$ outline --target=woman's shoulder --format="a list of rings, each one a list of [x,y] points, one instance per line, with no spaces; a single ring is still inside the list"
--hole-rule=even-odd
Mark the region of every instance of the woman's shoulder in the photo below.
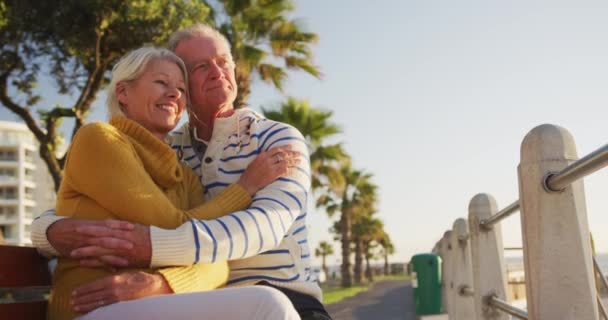
[[[74,138],[74,142],[81,140],[87,140],[106,141],[113,142],[117,140],[124,140],[123,136],[119,130],[110,124],[105,122],[92,122],[81,127],[77,132]]]

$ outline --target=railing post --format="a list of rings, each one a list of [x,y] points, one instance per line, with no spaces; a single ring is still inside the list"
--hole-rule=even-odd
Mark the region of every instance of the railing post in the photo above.
[[[440,257],[442,262],[441,267],[441,276],[442,280],[441,289],[442,312],[445,313],[448,309],[447,293],[447,289],[449,284],[447,283],[448,279],[447,272],[446,273],[447,267],[447,263],[448,243],[449,239],[446,239],[445,234],[439,241],[437,245],[437,252]]]
[[[542,186],[546,176],[565,167],[577,159],[576,149],[572,136],[565,129],[552,125],[541,125],[529,132],[523,140],[521,148],[521,162],[518,169],[521,210],[524,260],[526,279],[527,300],[529,319],[534,320],[557,319],[598,319],[595,288],[593,281],[593,269],[583,183],[580,179],[558,192],[549,192]]]
[[[455,261],[455,254],[456,250],[454,244],[456,241],[456,237],[454,231],[449,230],[444,233],[444,239],[447,247],[446,256],[444,263],[445,267],[444,269],[446,278],[445,285],[446,296],[447,306],[446,310],[448,314],[448,319],[455,319],[455,310],[456,288],[455,279],[456,269],[454,265]]]
[[[460,320],[475,320],[475,305],[472,296],[467,293],[473,290],[473,279],[468,225],[465,219],[459,218],[453,223],[452,240],[452,244],[454,255],[453,269],[456,270],[454,278],[454,303],[451,303],[450,308],[455,311],[454,317],[449,319]]]
[[[477,194],[471,200],[469,204],[469,224],[472,262],[473,268],[474,297],[477,319],[482,320],[506,320],[510,318],[507,314],[489,306],[486,304],[487,297],[493,295],[503,300],[506,300],[506,279],[504,263],[502,236],[500,223],[497,223],[488,229],[480,227],[480,221],[489,218],[497,213],[497,207],[495,199],[490,194]]]

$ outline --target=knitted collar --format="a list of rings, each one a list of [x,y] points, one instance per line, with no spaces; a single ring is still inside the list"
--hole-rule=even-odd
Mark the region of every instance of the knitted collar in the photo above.
[[[183,177],[182,167],[179,163],[175,154],[171,147],[153,135],[146,129],[134,121],[122,116],[115,116],[110,120],[110,124],[128,136],[146,171],[158,186],[165,188],[173,187],[177,183],[181,181]]]

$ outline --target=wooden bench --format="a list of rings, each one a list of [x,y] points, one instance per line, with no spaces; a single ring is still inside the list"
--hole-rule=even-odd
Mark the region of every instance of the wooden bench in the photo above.
[[[22,319],[27,320],[32,319],[46,319],[47,302],[50,290],[51,282],[51,276],[48,267],[48,260],[39,255],[35,248],[27,247],[20,247],[4,245],[0,245],[0,318],[5,319]]]

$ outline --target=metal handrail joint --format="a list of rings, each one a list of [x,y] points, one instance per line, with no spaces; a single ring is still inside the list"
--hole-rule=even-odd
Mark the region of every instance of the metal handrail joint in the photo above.
[[[491,306],[502,311],[520,319],[528,320],[528,313],[524,310],[518,308],[509,304],[508,302],[501,299],[494,295],[486,296],[486,303]]]
[[[518,211],[520,208],[519,200],[517,200],[511,204],[487,219],[480,220],[480,227],[484,229],[491,229],[493,225],[505,218]]]
[[[547,175],[543,182],[544,186],[547,191],[558,192],[565,188],[573,182],[590,174],[608,165],[608,144],[607,144],[596,150],[584,157],[574,162],[558,172]]]

